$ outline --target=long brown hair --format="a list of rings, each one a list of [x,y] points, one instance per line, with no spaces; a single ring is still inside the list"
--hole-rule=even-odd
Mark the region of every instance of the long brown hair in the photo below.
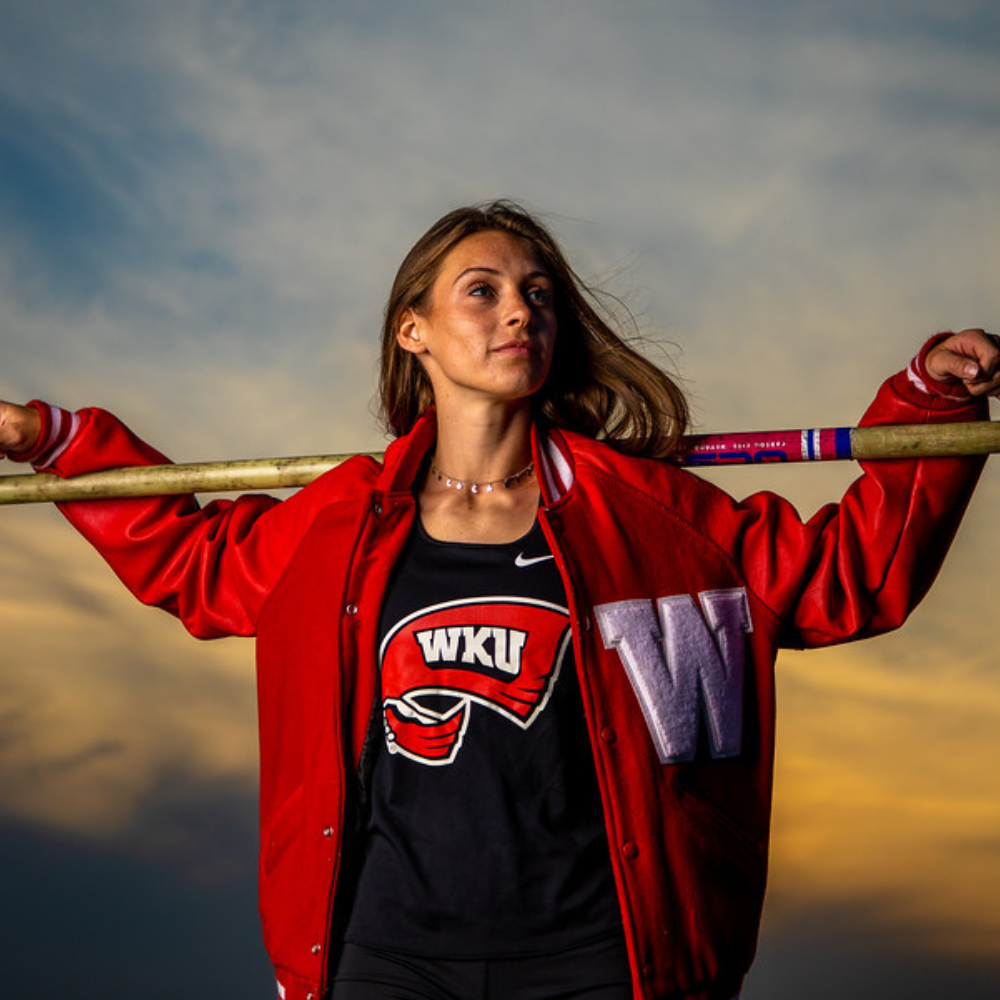
[[[685,396],[672,379],[633,348],[600,314],[596,294],[577,277],[555,239],[543,224],[518,205],[506,200],[454,210],[435,223],[415,244],[399,267],[384,313],[379,394],[381,415],[390,433],[404,435],[433,402],[430,382],[417,358],[397,345],[396,334],[405,311],[426,308],[431,288],[449,251],[465,238],[483,231],[504,231],[528,241],[550,271],[555,287],[557,334],[551,371],[534,401],[537,413],[552,423],[607,442],[627,454],[664,458],[674,456],[689,419]]]

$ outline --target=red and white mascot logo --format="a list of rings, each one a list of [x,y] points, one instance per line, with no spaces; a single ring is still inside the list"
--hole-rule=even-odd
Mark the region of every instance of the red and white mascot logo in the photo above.
[[[426,765],[437,766],[453,763],[469,725],[473,703],[498,713],[526,730],[545,708],[571,637],[566,609],[547,602],[506,598],[451,602],[425,609],[401,621],[385,639],[382,649],[382,686],[387,748]]]

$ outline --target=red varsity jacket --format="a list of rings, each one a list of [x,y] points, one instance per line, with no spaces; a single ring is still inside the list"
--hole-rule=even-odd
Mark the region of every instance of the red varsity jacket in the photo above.
[[[970,458],[870,462],[842,499],[803,522],[789,503],[766,492],[740,502],[688,472],[662,462],[624,457],[602,444],[555,428],[532,442],[543,490],[539,517],[563,576],[570,604],[575,652],[637,998],[731,1000],[753,960],[766,877],[774,735],[774,661],[779,645],[818,646],[875,634],[898,626],[930,586],[959,522],[983,463]],[[326,988],[337,887],[351,839],[355,778],[376,692],[376,629],[382,592],[415,517],[413,482],[435,436],[433,417],[425,417],[409,435],[390,445],[384,463],[355,458],[282,502],[254,495],[201,507],[191,498],[71,502],[62,508],[139,599],[172,612],[198,637],[256,634],[261,756],[259,886],[265,941],[285,1000],[319,1000]],[[89,408],[73,416],[73,432],[47,467],[61,475],[165,460],[107,413]],[[984,404],[929,393],[912,370],[890,378],[865,416],[866,424],[979,419]],[[46,423],[62,414],[40,405]]]

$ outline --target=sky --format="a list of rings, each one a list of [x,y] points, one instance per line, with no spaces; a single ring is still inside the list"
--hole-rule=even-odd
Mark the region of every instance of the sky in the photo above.
[[[412,242],[449,208],[509,196],[546,217],[584,277],[626,302],[656,359],[682,375],[699,431],[839,425],[856,422],[878,386],[938,330],[1000,326],[1000,9],[989,0],[669,0],[339,3],[316,0],[0,0],[0,398],[108,407],[177,461],[365,450],[384,445],[371,405],[381,309],[395,269]],[[168,616],[136,605],[51,506],[0,509],[0,966],[10,995],[161,999],[196,986],[223,1000],[273,995],[255,911],[256,746],[250,641],[195,642]],[[743,998],[1000,996],[1000,695],[991,574],[1000,561],[1000,473],[990,466],[935,589],[898,634],[838,649],[782,655],[770,888],[758,958]],[[805,516],[840,493],[857,470],[849,465],[719,471],[713,478],[738,496],[766,487],[790,497]]]

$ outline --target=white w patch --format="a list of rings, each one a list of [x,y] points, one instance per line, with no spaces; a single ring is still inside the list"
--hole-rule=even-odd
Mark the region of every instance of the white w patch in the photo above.
[[[627,672],[662,763],[678,763],[695,759],[701,719],[706,719],[712,757],[735,757],[741,752],[745,650],[744,635],[753,631],[745,589],[737,588],[699,593],[700,611],[689,594],[660,598],[655,609],[652,600],[634,600],[600,605],[594,610],[606,649],[616,649]]]

